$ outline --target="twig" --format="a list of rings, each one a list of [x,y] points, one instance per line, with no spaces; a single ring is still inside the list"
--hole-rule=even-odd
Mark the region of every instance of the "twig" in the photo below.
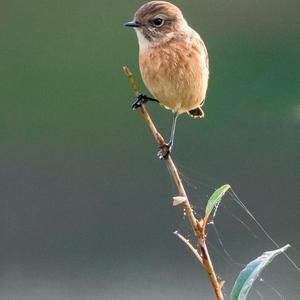
[[[196,249],[185,241],[187,241],[183,236],[182,238],[178,235],[190,248],[197,257],[206,270],[209,276],[211,282],[213,286],[216,297],[219,300],[225,300],[222,291],[222,287],[223,283],[218,281],[217,277],[212,264],[206,244],[205,237],[205,228],[203,228],[203,220],[197,220],[194,214],[183,185],[176,167],[170,155],[166,161],[167,166],[175,182],[178,189],[179,196],[186,200],[181,203],[192,227],[195,235],[197,238],[200,249],[200,253],[198,253]],[[157,142],[161,145],[165,144],[164,138],[162,136],[157,130],[144,105],[140,106],[140,110],[153,135]],[[137,86],[133,78],[133,74],[126,65],[123,69],[128,78],[131,87],[136,97],[140,94]],[[197,254],[193,251],[195,250]]]
[[[193,252],[196,257],[200,262],[202,264],[203,264],[203,260],[201,256],[198,252],[189,241],[190,240],[188,240],[182,235],[176,231],[174,233],[182,242],[186,244],[189,249]]]

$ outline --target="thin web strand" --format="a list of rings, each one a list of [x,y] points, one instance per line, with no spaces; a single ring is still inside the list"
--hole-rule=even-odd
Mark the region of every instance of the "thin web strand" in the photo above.
[[[226,256],[228,257],[231,262],[232,263],[236,263],[236,262],[224,246],[223,242],[217,229],[216,225],[213,222],[212,226],[215,232],[218,242]]]
[[[257,289],[253,288],[253,291],[258,295],[261,300],[265,300],[263,296]]]
[[[269,240],[278,248],[280,248],[280,246],[270,235],[265,229],[262,225],[254,216],[249,210],[246,206],[238,197],[232,188],[230,188],[229,192],[231,193],[235,202],[244,209],[244,210],[252,219],[262,231]],[[286,257],[294,268],[299,272],[300,272],[300,269],[294,261],[284,252],[282,254]]]
[[[251,229],[247,224],[234,214],[231,214],[233,218],[237,220],[240,224],[246,228],[248,232],[252,234],[252,236],[256,239],[258,239],[258,237]]]
[[[277,289],[273,286],[267,282],[262,278],[259,278],[260,283],[261,282],[275,293],[281,300],[285,300],[285,299]]]

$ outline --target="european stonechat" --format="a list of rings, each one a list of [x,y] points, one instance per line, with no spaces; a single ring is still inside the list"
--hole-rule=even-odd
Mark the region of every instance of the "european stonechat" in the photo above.
[[[151,98],[142,94],[138,96],[132,107],[134,109],[149,101],[154,101],[158,102],[166,108],[172,110],[173,114],[173,120],[170,140],[166,145],[162,147],[158,154],[160,159],[167,158],[173,146],[177,116],[183,113],[187,113],[193,117],[204,118],[204,113],[202,107],[204,102],[208,84],[209,72],[209,65],[208,54],[204,43],[199,34],[190,27],[184,17],[180,9],[169,2],[163,1],[152,1],[145,4],[138,9],[134,16],[134,20],[125,24],[126,26],[133,27],[136,32],[139,44],[139,64],[141,75],[146,86],[151,93],[156,98]]]

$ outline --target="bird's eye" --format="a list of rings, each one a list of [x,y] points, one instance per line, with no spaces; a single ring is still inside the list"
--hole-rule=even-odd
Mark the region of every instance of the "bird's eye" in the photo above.
[[[159,18],[155,18],[152,22],[155,27],[161,27],[163,25],[164,21],[163,19]]]

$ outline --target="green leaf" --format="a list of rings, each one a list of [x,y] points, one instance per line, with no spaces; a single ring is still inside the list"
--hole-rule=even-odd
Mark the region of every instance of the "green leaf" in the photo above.
[[[222,186],[215,191],[210,198],[207,203],[205,214],[205,219],[207,220],[212,210],[218,205],[221,200],[221,199],[225,193],[230,187],[230,185],[228,184],[226,184]]]
[[[231,300],[245,300],[247,297],[251,287],[263,269],[278,255],[282,253],[288,249],[291,245],[287,245],[281,248],[271,251],[264,252],[261,256],[250,262],[240,273],[236,280],[233,288],[231,294]]]

